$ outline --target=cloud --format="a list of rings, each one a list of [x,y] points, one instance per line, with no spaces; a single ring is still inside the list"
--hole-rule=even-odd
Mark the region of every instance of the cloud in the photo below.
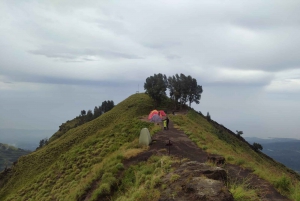
[[[87,49],[89,48],[83,49],[71,48],[67,47],[57,46],[45,46],[41,48],[42,49],[27,51],[30,53],[37,55],[41,55],[52,58],[59,58],[68,61],[73,61],[71,60],[78,61],[94,61],[99,59],[97,58],[114,59],[142,59],[144,58],[138,56],[124,53],[105,50],[97,49]]]
[[[279,105],[269,96],[278,96],[283,100],[282,105],[297,108],[296,95],[299,91],[300,48],[299,1],[294,0],[284,1],[257,0],[251,1],[221,1],[217,0],[207,1],[179,0],[173,1],[163,0],[158,2],[148,1],[121,1],[117,2],[88,0],[44,1],[31,0],[27,1],[0,1],[0,84],[2,105],[10,105],[10,110],[16,107],[26,99],[31,111],[36,103],[35,99],[41,102],[40,109],[44,107],[43,103],[47,102],[47,107],[52,108],[49,113],[55,109],[56,113],[52,118],[59,116],[69,119],[73,115],[66,116],[56,108],[65,109],[58,104],[79,101],[71,107],[67,107],[70,111],[84,103],[93,105],[96,99],[112,96],[120,101],[137,90],[139,85],[141,89],[146,78],[156,73],[162,73],[168,76],[182,73],[194,77],[203,88],[203,102],[196,106],[212,111],[212,117],[231,122],[232,127],[243,125],[250,129],[264,120],[260,118],[271,119],[267,127],[278,122],[267,115]],[[227,114],[233,111],[235,115],[229,118]],[[275,106],[274,107],[256,106],[262,104]],[[17,120],[27,119],[25,114]],[[0,114],[6,114],[8,110],[0,111]],[[7,122],[15,122],[11,117]],[[250,127],[248,122],[256,122]],[[81,97],[78,93],[90,98]],[[294,103],[287,102],[292,98]],[[295,114],[293,119],[300,118]],[[251,129],[256,133],[258,129]],[[56,104],[51,106],[53,100]],[[61,123],[62,119],[56,120]],[[255,107],[257,112],[253,113]]]
[[[265,90],[268,92],[275,93],[299,93],[300,91],[300,70],[288,70],[290,71],[277,72],[272,81],[269,85],[265,86]]]

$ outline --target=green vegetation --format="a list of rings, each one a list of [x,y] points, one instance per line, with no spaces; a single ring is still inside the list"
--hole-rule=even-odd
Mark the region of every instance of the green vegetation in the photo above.
[[[235,201],[246,201],[244,200],[251,201],[258,201],[262,199],[259,197],[257,191],[259,190],[256,190],[250,187],[247,181],[247,179],[244,179],[246,180],[241,183],[236,182],[236,183],[229,184],[229,189],[233,196]]]
[[[254,142],[253,145],[253,147],[255,151],[262,150],[263,150],[263,148],[261,144]]]
[[[171,172],[169,182],[175,182],[181,177],[173,172],[172,163],[178,163],[176,159],[161,155],[161,156],[154,155],[144,162],[130,161],[131,158],[148,149],[137,144],[140,130],[145,127],[149,129],[152,135],[162,128],[158,125],[142,121],[154,107],[154,101],[147,94],[135,94],[120,103],[111,110],[92,120],[81,125],[74,126],[78,123],[78,117],[64,124],[65,132],[60,131],[50,138],[47,145],[25,156],[20,157],[10,171],[0,174],[0,200],[6,201],[33,200],[112,200],[124,201],[135,200],[147,201],[158,200],[162,191],[166,186],[162,180],[164,175]],[[282,165],[272,160],[260,152],[255,151],[243,138],[238,136],[212,120],[208,121],[205,116],[191,110],[187,114],[168,115],[177,128],[182,130],[201,148],[209,153],[223,155],[228,163],[236,164],[251,170],[261,178],[270,182],[283,194],[296,201],[300,201],[300,176]],[[228,184],[229,188],[236,200],[258,200],[259,190],[252,190],[246,182],[236,182]],[[172,103],[169,98],[163,97],[158,108],[168,108]]]
[[[145,94],[137,94],[128,98],[124,101],[116,106],[110,111],[91,121],[71,129],[64,134],[57,138],[50,138],[48,145],[43,147],[32,153],[26,156],[19,158],[18,163],[12,168],[11,172],[2,179],[3,185],[0,189],[0,200],[21,200],[28,199],[33,197],[37,200],[46,200],[50,199],[65,200],[75,200],[85,195],[93,186],[96,181],[100,181],[105,172],[111,172],[115,178],[120,168],[124,154],[129,156],[144,150],[141,148],[135,147],[137,143],[136,139],[138,138],[141,128],[145,127],[149,128],[152,134],[158,129],[155,125],[142,121],[138,118],[149,113],[153,108],[153,101]],[[105,192],[107,185],[114,185],[106,179],[104,184],[98,191],[100,194]],[[72,121],[67,122],[72,124]]]
[[[144,88],[149,96],[155,100],[157,105],[159,105],[166,94],[167,87],[170,93],[170,98],[174,104],[174,108],[177,109],[179,104],[181,110],[184,105],[185,106],[188,101],[190,107],[192,102],[198,104],[200,103],[201,95],[203,91],[202,86],[198,85],[196,80],[190,76],[186,76],[183,74],[171,76],[168,77],[160,73],[154,75],[147,78],[144,84]]]
[[[94,114],[91,109],[90,111],[89,109],[87,113],[85,110],[81,110],[80,115],[73,119],[74,120],[69,120],[61,125],[60,127],[59,125],[59,129],[49,140],[47,139],[43,139],[40,141],[40,145],[36,148],[38,149],[48,144],[48,143],[57,139],[63,135],[70,130],[95,119],[102,115],[103,114],[111,110],[114,106],[114,102],[109,100],[107,101],[103,101],[100,107],[95,106],[94,110]]]
[[[169,118],[175,123],[177,128],[183,130],[199,147],[212,154],[218,154],[224,156],[227,160],[227,162],[241,166],[252,170],[254,174],[258,175],[259,177],[268,181],[276,187],[282,194],[287,196],[296,201],[300,201],[299,191],[300,179],[300,175],[292,171],[281,164],[274,161],[265,155],[259,152],[257,152],[241,137],[229,131],[229,130],[213,121],[209,121],[202,115],[192,110],[190,110],[187,115],[170,115]],[[240,190],[246,187],[241,186]]]
[[[236,130],[236,133],[238,137],[242,137],[241,136],[243,133],[243,131],[240,131]]]
[[[166,174],[171,171],[171,164],[175,162],[174,160],[167,156],[152,156],[145,162],[138,163],[137,165],[130,166],[125,172],[123,177],[120,183],[119,191],[112,197],[112,200],[123,201],[154,201],[159,199],[161,190],[165,187],[162,183],[161,178]]]

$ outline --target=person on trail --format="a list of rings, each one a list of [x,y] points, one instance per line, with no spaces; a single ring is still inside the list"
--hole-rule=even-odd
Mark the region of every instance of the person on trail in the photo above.
[[[164,130],[167,130],[167,120],[166,119],[164,120],[163,121]]]
[[[166,117],[166,129],[169,130],[169,119],[170,118]]]

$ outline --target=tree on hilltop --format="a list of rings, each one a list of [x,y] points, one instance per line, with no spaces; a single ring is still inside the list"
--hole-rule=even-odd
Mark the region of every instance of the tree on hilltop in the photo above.
[[[199,105],[200,101],[202,92],[203,92],[202,87],[197,84],[197,80],[189,75],[190,76],[185,76],[185,75],[181,73],[180,75],[176,74],[173,76],[169,76],[168,79],[168,86],[167,84],[170,94],[170,98],[174,101],[176,110],[178,108],[178,104],[180,104],[180,108],[188,102],[189,102],[189,106],[191,106],[191,103],[194,102]]]
[[[191,103],[194,102],[197,104],[199,104],[200,103],[201,95],[203,91],[202,86],[201,86],[197,84],[197,80],[193,78],[192,79],[189,83],[189,88],[188,95],[189,105],[191,108]]]
[[[154,74],[154,76],[151,76],[147,78],[145,83],[144,84],[144,88],[149,96],[155,100],[156,104],[159,104],[164,96],[166,95],[167,83],[167,76],[160,73],[158,74]]]
[[[174,108],[177,109],[180,105],[180,110],[188,101],[190,107],[192,102],[198,104],[200,103],[201,95],[203,91],[202,86],[197,84],[197,80],[189,75],[187,76],[183,74],[176,74],[167,78],[166,75],[158,74],[154,74],[154,75],[147,78],[145,83],[144,88],[147,94],[156,101],[156,104],[160,103],[162,97],[166,95],[166,90],[169,90],[170,99],[174,101]]]
[[[174,76],[169,76],[168,79],[168,85],[167,85],[169,90],[170,96],[170,98],[174,101],[175,107],[176,110],[177,108],[179,98],[180,100],[181,94],[181,85],[180,78],[178,74],[174,75],[176,76],[172,75]]]

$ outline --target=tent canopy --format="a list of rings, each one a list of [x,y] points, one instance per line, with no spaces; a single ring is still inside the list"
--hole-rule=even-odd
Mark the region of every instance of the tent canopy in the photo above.
[[[152,122],[153,122],[157,123],[162,122],[162,118],[157,114],[154,114],[150,120]]]
[[[162,119],[162,116],[166,116],[166,113],[162,110],[157,111],[159,110],[152,110],[148,116],[149,121],[153,116],[153,115],[158,114]]]
[[[148,146],[152,141],[149,130],[147,128],[143,128],[140,132],[139,140],[139,144]]]

